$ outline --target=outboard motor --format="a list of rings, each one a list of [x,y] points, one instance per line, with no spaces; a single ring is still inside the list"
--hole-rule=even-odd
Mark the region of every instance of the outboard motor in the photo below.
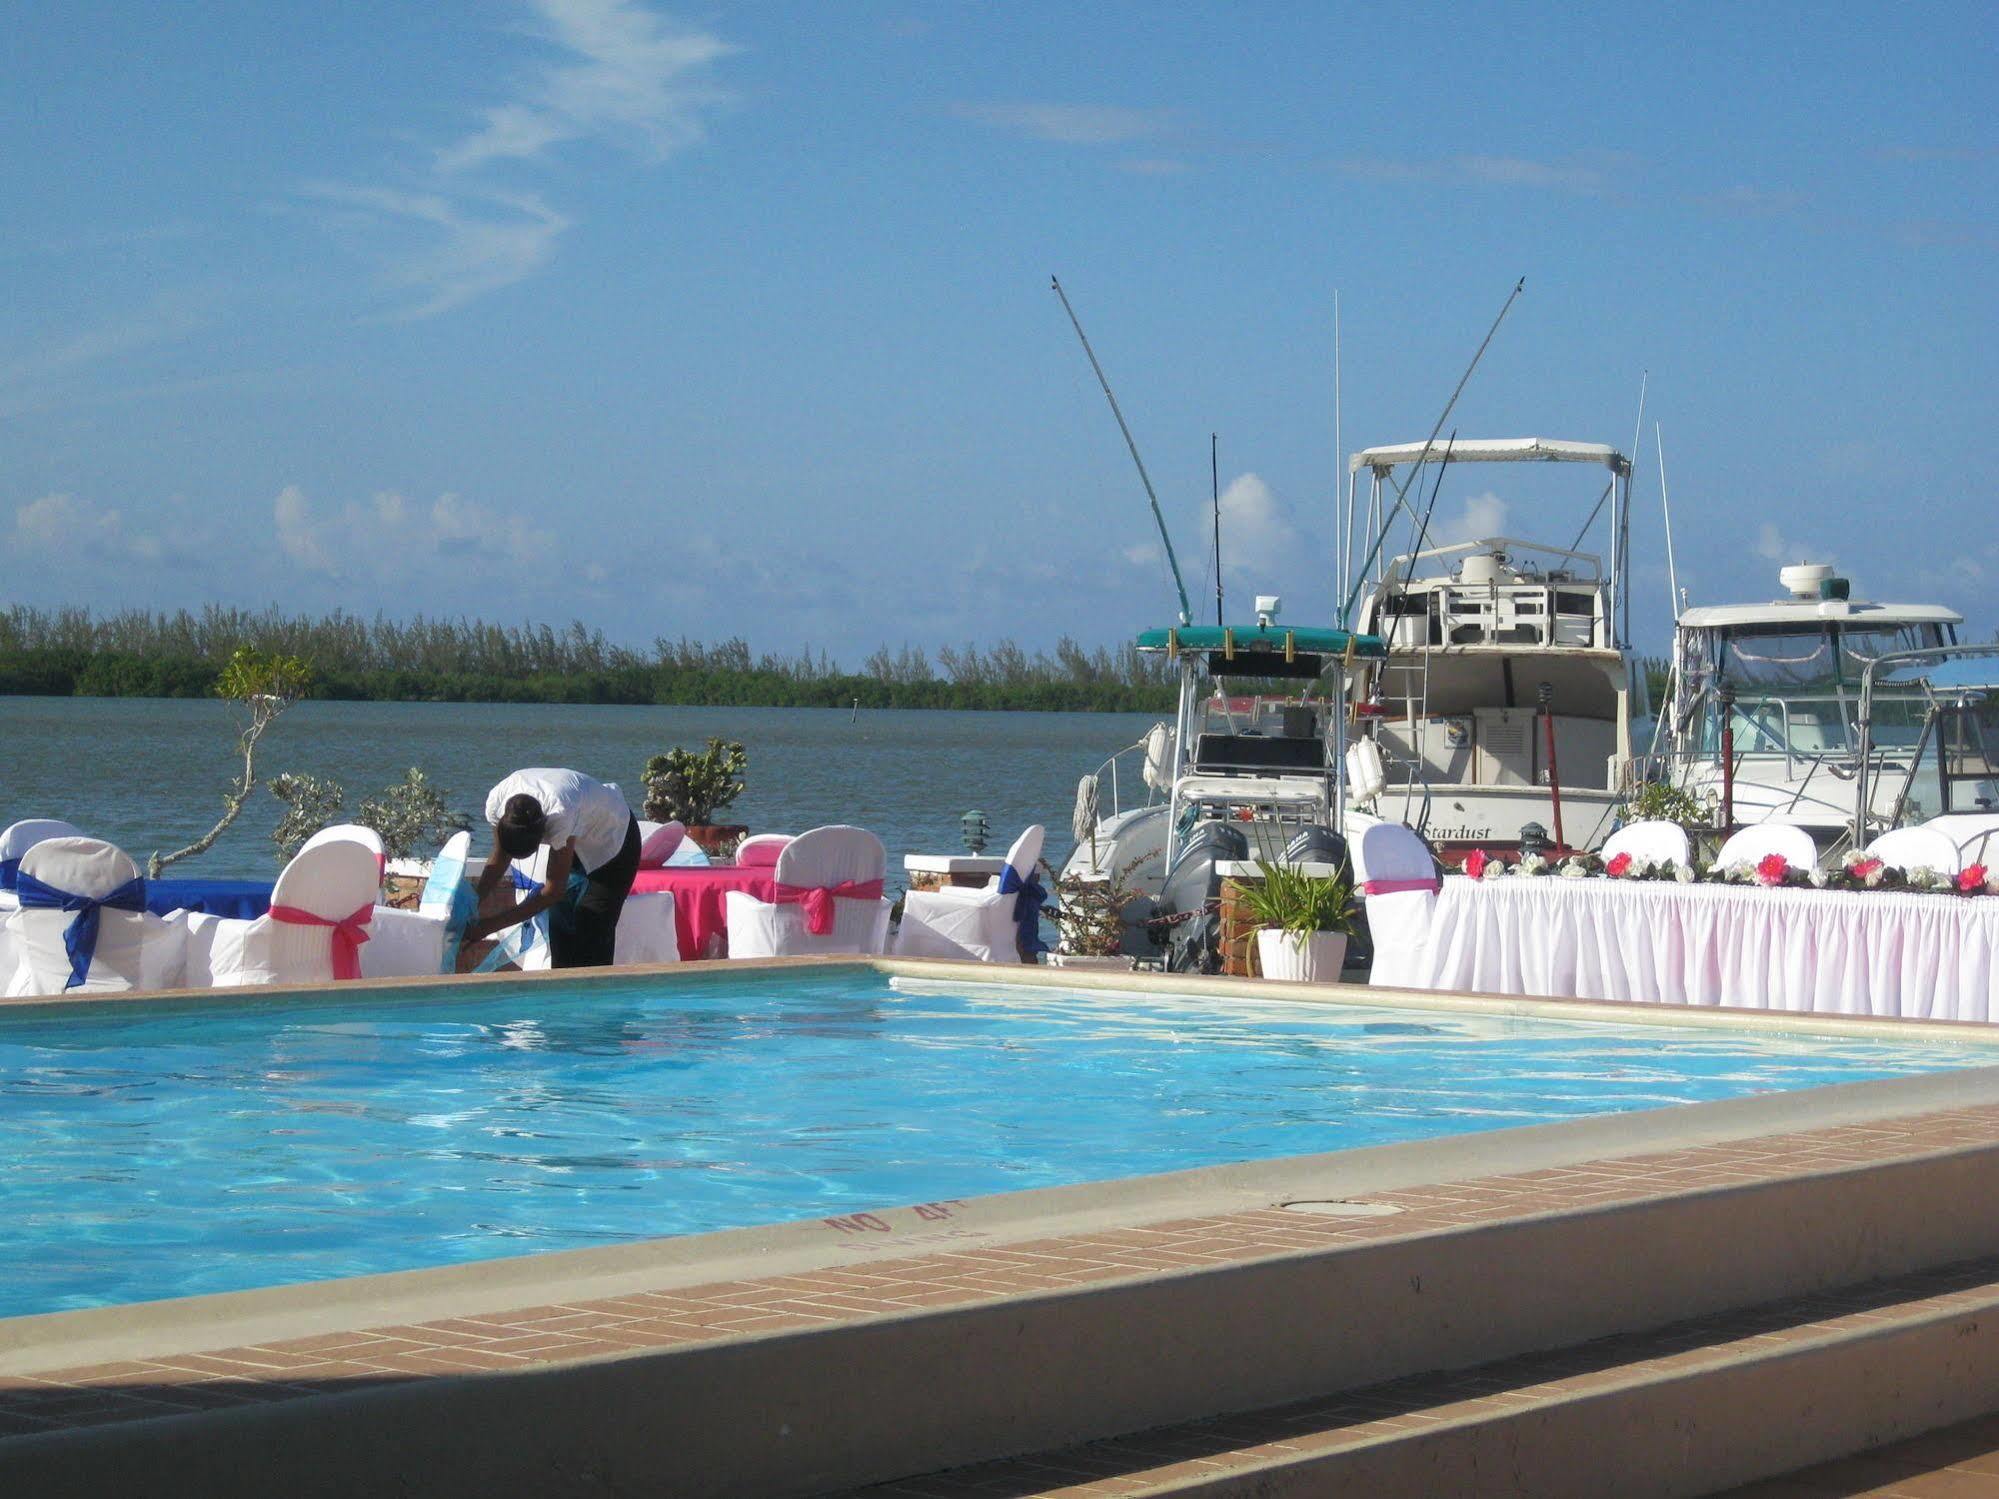
[[[1287,862],[1328,864],[1336,866],[1340,878],[1353,885],[1355,880],[1347,842],[1340,834],[1327,827],[1309,827],[1300,831],[1284,849]],[[1347,966],[1362,967],[1371,964],[1372,951],[1371,935],[1366,921],[1365,906],[1355,889],[1356,910],[1354,928],[1348,944]]]
[[[1166,876],[1158,905],[1162,914],[1198,913],[1159,926],[1160,944],[1166,948],[1168,971],[1213,973],[1221,970],[1219,914],[1212,908],[1220,893],[1220,879],[1215,867],[1218,862],[1248,860],[1249,844],[1243,830],[1222,822],[1205,822],[1195,827]]]
[[[1338,866],[1344,877],[1351,879],[1351,868],[1345,839],[1331,828],[1319,826],[1303,828],[1286,846],[1284,856],[1287,863],[1322,863]]]

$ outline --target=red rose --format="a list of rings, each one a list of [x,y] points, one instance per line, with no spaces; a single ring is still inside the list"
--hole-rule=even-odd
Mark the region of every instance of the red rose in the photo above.
[[[1790,865],[1781,853],[1772,853],[1763,857],[1756,866],[1756,879],[1758,883],[1767,886],[1778,886],[1784,883],[1790,871]]]
[[[1979,863],[1964,868],[1957,876],[1957,887],[1961,892],[1969,894],[1981,893],[1986,885],[1988,874],[1987,867]]]
[[[1620,852],[1609,860],[1605,866],[1606,873],[1612,877],[1623,877],[1630,869],[1633,863],[1633,856],[1628,852]]]
[[[1463,864],[1464,874],[1475,879],[1482,878],[1490,857],[1483,849],[1475,848],[1467,854]]]

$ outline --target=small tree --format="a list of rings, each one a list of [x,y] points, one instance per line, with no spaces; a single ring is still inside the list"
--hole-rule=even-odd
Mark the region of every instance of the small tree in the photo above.
[[[647,793],[643,809],[646,818],[655,821],[679,821],[691,827],[711,824],[715,814],[730,805],[746,788],[742,775],[747,763],[743,744],[712,737],[699,755],[678,747],[648,760],[642,774]]]
[[[280,865],[290,861],[310,837],[336,820],[344,806],[344,789],[338,782],[306,774],[288,772],[275,775],[268,784],[269,791],[286,809],[271,836]]]
[[[242,770],[223,795],[224,814],[206,834],[187,846],[166,854],[155,852],[148,861],[148,878],[157,878],[167,865],[205,853],[235,821],[256,784],[255,755],[258,743],[270,725],[308,690],[312,679],[311,667],[299,658],[238,646],[218,678],[214,688],[216,695],[238,706],[245,715],[236,746],[242,761]]]
[[[448,805],[447,794],[432,783],[420,768],[410,767],[402,781],[388,787],[380,795],[363,801],[356,815],[356,821],[374,830],[381,837],[387,858],[407,858],[433,850],[449,836],[470,826],[466,818]]]

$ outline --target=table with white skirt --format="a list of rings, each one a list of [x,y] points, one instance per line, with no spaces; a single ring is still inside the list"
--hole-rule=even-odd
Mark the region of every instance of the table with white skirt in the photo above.
[[[1999,1020],[1999,897],[1871,891],[1834,891],[1547,876],[1488,879],[1447,877],[1435,898],[1424,949],[1407,979],[1418,987],[1500,994],[1728,1006],[1816,1013],[1972,1021]]]

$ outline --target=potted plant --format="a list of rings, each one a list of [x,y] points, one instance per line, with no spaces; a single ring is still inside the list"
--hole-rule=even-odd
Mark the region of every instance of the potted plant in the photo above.
[[[1259,924],[1256,945],[1262,976],[1275,979],[1334,982],[1339,978],[1357,913],[1352,885],[1343,878],[1316,876],[1291,867],[1259,861],[1259,880],[1242,883],[1238,898],[1243,909]]]
[[[1046,955],[1050,966],[1131,970],[1136,962],[1122,950],[1126,908],[1136,896],[1126,878],[1144,857],[1100,876],[1058,875],[1045,863],[1057,899],[1043,913],[1054,922],[1060,935],[1057,948]]]
[[[647,760],[642,777],[647,791],[642,814],[649,820],[661,822],[678,821],[685,825],[688,837],[711,856],[731,850],[749,832],[745,825],[718,824],[712,819],[743,793],[746,757],[743,745],[712,736],[699,754],[677,747]]]

